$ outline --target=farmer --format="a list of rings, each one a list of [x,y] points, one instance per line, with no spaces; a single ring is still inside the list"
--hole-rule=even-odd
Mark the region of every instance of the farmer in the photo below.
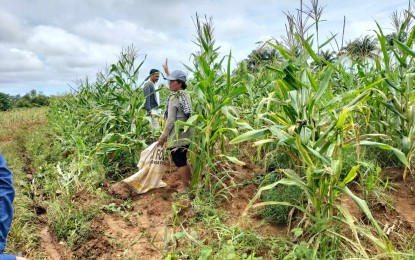
[[[149,79],[144,86],[143,90],[144,94],[145,99],[146,98],[144,107],[151,118],[151,125],[154,130],[159,130],[160,128],[157,116],[161,116],[160,115],[159,108],[158,110],[159,105],[157,101],[156,96],[155,84],[158,80],[160,75],[159,71],[156,69],[150,69]]]
[[[167,67],[167,59],[165,64],[163,66],[166,73],[169,86],[171,93],[168,99],[164,115],[166,122],[164,130],[158,140],[158,145],[164,145],[167,141],[167,149],[170,150],[172,159],[174,163],[177,167],[182,180],[183,186],[177,190],[179,193],[183,193],[187,191],[189,187],[192,174],[191,168],[187,160],[187,152],[190,143],[188,139],[192,136],[192,131],[189,127],[185,132],[182,126],[178,126],[178,135],[176,136],[175,122],[178,121],[186,122],[192,114],[192,105],[189,94],[184,91],[187,87],[186,82],[186,76],[184,72],[177,69],[170,74]]]
[[[6,162],[4,158],[0,152],[0,260],[23,260],[27,258],[13,256],[8,254],[3,254],[6,244],[6,239],[9,232],[12,221],[13,215],[13,206],[12,204],[14,199],[15,193],[12,183],[12,175],[11,171],[7,167]]]

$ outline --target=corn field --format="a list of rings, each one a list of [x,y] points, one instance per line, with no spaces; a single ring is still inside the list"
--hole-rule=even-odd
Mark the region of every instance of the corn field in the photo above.
[[[191,75],[188,90],[192,98],[194,114],[187,122],[177,122],[183,126],[194,130],[189,151],[194,173],[191,184],[195,199],[211,203],[232,198],[228,188],[232,178],[228,171],[231,165],[257,165],[265,169],[272,163],[279,165],[272,172],[280,177],[270,183],[262,182],[245,210],[245,214],[268,207],[285,206],[297,211],[293,229],[292,244],[286,245],[287,259],[312,259],[377,258],[404,259],[408,253],[397,248],[372,214],[369,199],[376,195],[376,186],[388,185],[378,180],[381,169],[389,166],[402,167],[402,178],[413,178],[415,146],[415,92],[414,9],[408,9],[391,15],[396,31],[386,35],[377,23],[375,36],[355,40],[338,47],[337,54],[328,47],[336,45],[334,36],[322,43],[318,31],[321,14],[317,1],[311,1],[315,8],[309,11],[309,21],[298,19],[300,15],[287,14],[287,36],[264,42],[256,54],[265,50],[273,54],[271,58],[263,59],[258,55],[234,65],[231,51],[223,57],[215,40],[213,19],[196,17],[196,43],[200,50],[191,55],[191,63],[185,65]],[[160,135],[150,129],[150,118],[144,110],[144,97],[138,79],[144,59],[140,60],[137,52],[132,45],[121,52],[118,62],[101,71],[95,81],[85,80],[69,95],[51,101],[48,117],[53,129],[53,143],[62,151],[57,168],[43,167],[39,183],[59,182],[59,192],[67,195],[67,204],[80,189],[98,189],[105,179],[120,180],[128,175],[138,162],[140,152]],[[264,194],[280,187],[296,187],[301,193],[296,201],[263,200]],[[346,195],[361,209],[367,220],[366,224],[357,223],[340,201]],[[215,248],[201,252],[207,257],[217,257]],[[349,186],[357,182],[363,193],[357,195]],[[161,89],[161,100],[166,99],[169,90]],[[252,252],[249,259],[259,259]],[[54,201],[56,213],[60,210]]]

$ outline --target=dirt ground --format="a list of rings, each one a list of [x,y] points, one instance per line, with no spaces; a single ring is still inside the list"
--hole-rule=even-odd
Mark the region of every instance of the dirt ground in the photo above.
[[[105,211],[94,221],[93,226],[94,231],[87,242],[72,252],[65,250],[61,244],[53,238],[46,227],[41,231],[42,245],[44,250],[49,259],[161,259],[166,255],[164,247],[172,233],[178,231],[172,230],[172,204],[179,208],[181,217],[191,216],[192,207],[191,200],[186,197],[178,197],[176,190],[179,185],[179,179],[174,167],[164,175],[163,180],[167,183],[167,187],[152,190],[142,195],[137,195],[125,187],[121,187],[118,183],[105,183],[105,190],[113,197],[112,202],[116,205],[124,205],[127,199],[133,207],[122,214],[118,212]],[[393,241],[396,233],[414,233],[415,227],[415,180],[411,175],[403,182],[401,169],[386,169],[390,182],[390,186],[395,188],[390,193],[391,205],[376,204],[371,208],[372,213]],[[223,202],[223,208],[232,216],[237,216],[230,219],[238,221],[244,212],[247,205],[255,194],[257,188],[253,183],[240,186],[232,191],[233,196],[231,201]],[[267,224],[253,216],[249,216],[241,222],[242,227],[246,226],[253,227],[265,236],[277,235],[284,236],[287,231],[287,227]],[[253,167],[242,167],[238,166],[233,168],[239,173],[234,175],[234,181],[239,182],[252,177],[257,170]],[[343,202],[357,221],[364,221],[364,217],[361,211],[346,197]]]

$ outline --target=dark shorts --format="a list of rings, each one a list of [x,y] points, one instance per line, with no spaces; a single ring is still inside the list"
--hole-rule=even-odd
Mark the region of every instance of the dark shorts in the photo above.
[[[169,151],[170,149],[172,159],[174,163],[177,167],[181,167],[186,166],[187,162],[187,151],[189,147],[189,145],[187,145],[185,146],[172,148],[168,148]]]

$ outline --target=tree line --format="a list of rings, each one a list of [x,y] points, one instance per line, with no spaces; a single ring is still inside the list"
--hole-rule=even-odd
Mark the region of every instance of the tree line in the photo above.
[[[48,106],[50,102],[50,98],[42,93],[43,92],[38,92],[34,89],[22,96],[20,95],[11,95],[4,93],[0,92],[0,111],[7,111],[14,108],[28,108],[35,107]]]

